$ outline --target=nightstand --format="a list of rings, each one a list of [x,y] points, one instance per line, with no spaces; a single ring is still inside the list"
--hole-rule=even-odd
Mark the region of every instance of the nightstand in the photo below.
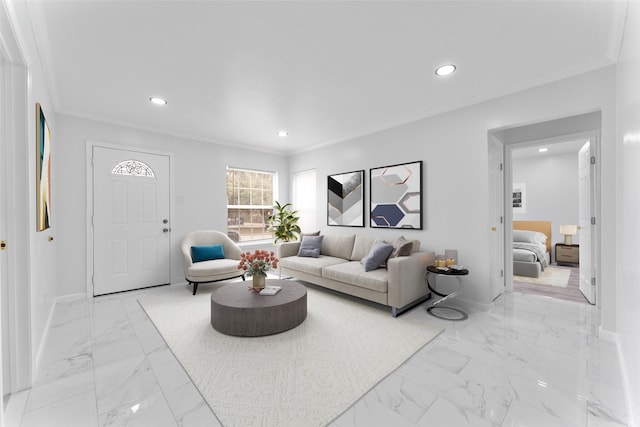
[[[579,265],[579,245],[575,244],[570,245],[561,243],[557,243],[555,246],[555,258],[556,264],[561,265]]]

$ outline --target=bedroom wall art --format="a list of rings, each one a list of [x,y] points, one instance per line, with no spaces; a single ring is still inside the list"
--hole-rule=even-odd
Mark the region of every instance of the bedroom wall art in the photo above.
[[[513,214],[526,214],[526,183],[513,183]]]
[[[399,228],[422,229],[422,161],[414,162],[374,168],[370,168],[370,227],[375,228]]]
[[[343,226],[364,227],[364,170],[343,173],[328,176],[328,193],[327,224],[337,226]]]
[[[36,202],[36,211],[37,231],[42,231],[50,227],[51,209],[51,137],[50,130],[40,104],[36,103]]]

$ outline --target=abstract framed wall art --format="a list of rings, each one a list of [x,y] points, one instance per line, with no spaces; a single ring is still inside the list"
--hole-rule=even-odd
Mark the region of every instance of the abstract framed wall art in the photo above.
[[[514,183],[513,186],[512,198],[513,202],[513,214],[526,214],[526,183]]]
[[[333,175],[329,175],[327,185],[328,190],[327,225],[341,226],[364,227],[364,170],[349,172]]]
[[[370,228],[397,228],[422,229],[422,161],[414,162],[374,168],[370,168]]]
[[[51,134],[45,116],[39,103],[36,106],[36,211],[36,227],[37,231],[42,231],[50,227],[51,213]]]

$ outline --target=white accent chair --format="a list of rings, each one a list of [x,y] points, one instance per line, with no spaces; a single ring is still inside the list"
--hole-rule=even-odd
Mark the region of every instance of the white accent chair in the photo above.
[[[195,296],[199,283],[208,283],[240,277],[245,280],[244,271],[237,268],[240,261],[242,252],[241,248],[237,245],[225,234],[221,232],[212,230],[201,230],[188,233],[181,239],[181,247],[183,258],[185,277],[189,284],[193,284],[193,294]],[[224,259],[217,259],[198,262],[193,263],[191,247],[196,246],[216,245],[217,244],[223,244]]]

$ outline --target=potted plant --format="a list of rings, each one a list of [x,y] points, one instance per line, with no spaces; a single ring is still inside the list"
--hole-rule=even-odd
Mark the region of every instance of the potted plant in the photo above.
[[[277,201],[275,201],[274,210],[275,212],[269,216],[269,230],[274,234],[274,244],[276,244],[280,241],[288,242],[292,240],[297,240],[297,236],[301,231],[301,230],[298,224],[299,218],[297,215],[297,211],[291,209],[291,204],[289,203],[282,205]]]

